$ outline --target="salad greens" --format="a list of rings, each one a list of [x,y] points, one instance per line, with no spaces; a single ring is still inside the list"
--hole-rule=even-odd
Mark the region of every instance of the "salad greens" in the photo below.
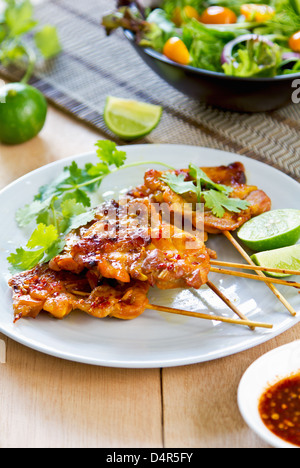
[[[136,2],[122,1],[118,11],[104,17],[102,22],[108,33],[119,27],[131,29],[136,33],[136,40],[141,47],[150,47],[164,54],[164,46],[171,37],[178,37],[183,41],[190,54],[190,66],[198,68],[240,77],[268,77],[299,72],[300,66],[300,38],[296,49],[292,49],[290,43],[291,37],[300,30],[300,0],[256,0],[249,2],[242,0],[163,0],[159,8],[142,10],[132,8],[131,4]],[[212,6],[225,7],[235,14],[236,21],[229,24],[224,21],[217,24],[210,24],[205,21],[202,15]],[[273,14],[265,14],[257,13],[257,7],[268,8]],[[231,55],[224,61],[224,51],[231,45]],[[248,17],[245,12],[245,5],[254,11]],[[178,27],[178,14],[182,16],[182,23]],[[237,37],[243,39],[245,35],[245,41],[234,42]]]
[[[262,42],[247,41],[245,48],[238,49],[236,56],[236,62],[224,63],[223,66],[224,72],[228,75],[244,77],[258,76],[262,77],[275,76],[281,63],[281,57],[280,48],[277,44],[271,45]]]

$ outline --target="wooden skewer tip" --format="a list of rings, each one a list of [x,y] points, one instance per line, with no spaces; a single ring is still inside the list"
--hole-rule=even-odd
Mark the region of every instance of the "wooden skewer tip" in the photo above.
[[[218,321],[233,324],[247,326],[253,328],[261,328],[272,329],[274,325],[270,324],[250,321],[251,320],[240,320],[223,317],[207,314],[196,312],[187,311],[158,305],[149,304],[147,307],[148,309],[153,310],[179,315],[203,319],[213,321]]]

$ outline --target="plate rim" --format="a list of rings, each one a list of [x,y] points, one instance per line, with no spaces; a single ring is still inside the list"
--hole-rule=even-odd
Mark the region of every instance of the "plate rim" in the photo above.
[[[146,148],[150,147],[154,148],[161,147],[167,147],[188,148],[211,151],[236,156],[234,157],[242,161],[250,161],[258,165],[268,168],[275,173],[285,177],[289,181],[293,182],[295,186],[300,185],[298,181],[279,169],[273,166],[272,165],[245,155],[241,155],[233,152],[211,147],[181,144],[157,143],[150,143],[148,144],[140,144],[117,146],[119,150],[127,151],[135,147]],[[84,152],[76,153],[74,155],[51,162],[41,166],[27,173],[11,182],[0,190],[0,196],[7,190],[28,177],[51,167],[55,167],[76,159],[83,159],[90,156],[96,156],[96,151],[88,151]]]

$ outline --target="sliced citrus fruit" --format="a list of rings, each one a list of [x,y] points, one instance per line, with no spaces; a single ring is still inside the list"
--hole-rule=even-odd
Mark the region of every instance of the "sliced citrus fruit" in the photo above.
[[[248,247],[254,251],[258,252],[276,249],[296,244],[300,237],[300,210],[290,209],[280,209],[267,212],[252,219],[244,224],[237,233],[238,238]]]
[[[109,96],[107,99],[104,114],[104,118],[107,126],[116,135],[125,140],[133,140],[147,135],[157,127],[161,119],[162,113],[162,107],[138,101]]]
[[[264,252],[256,253],[251,257],[255,264],[267,268],[272,268],[286,270],[300,271],[300,244],[296,244],[291,246]],[[276,273],[270,272],[266,272],[265,275],[273,277],[282,278],[290,276],[290,274]]]

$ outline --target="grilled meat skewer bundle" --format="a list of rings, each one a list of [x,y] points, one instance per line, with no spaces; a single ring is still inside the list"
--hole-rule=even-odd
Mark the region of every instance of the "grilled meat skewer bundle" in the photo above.
[[[210,258],[216,258],[216,254],[208,249],[203,241],[203,228],[199,231],[199,217],[203,216],[192,208],[196,202],[192,193],[182,196],[175,193],[161,180],[162,172],[151,170],[145,173],[144,184],[130,191],[125,198],[118,202],[112,201],[103,203],[96,211],[94,220],[88,224],[67,235],[65,250],[45,265],[39,265],[33,270],[16,275],[8,282],[13,290],[14,311],[16,320],[22,317],[36,317],[43,309],[57,318],[63,318],[76,309],[98,318],[111,316],[123,319],[132,319],[142,314],[149,304],[147,294],[151,285],[163,289],[186,288],[199,289],[208,282],[210,267]],[[226,212],[224,218],[217,218],[209,210],[204,213],[204,228],[207,233],[215,233],[236,229],[250,218],[270,209],[272,203],[265,193],[252,186],[246,185],[245,171],[242,164],[236,163],[227,167],[211,168],[202,168],[214,183],[227,185],[233,188],[231,196],[246,199],[250,204],[248,209],[238,214]],[[174,217],[166,222],[159,208],[153,205],[164,203],[178,208],[178,219],[182,217],[182,207],[187,203],[191,205],[191,224],[195,226],[192,232],[178,228]],[[191,179],[188,170],[179,170],[176,174],[184,174],[187,180]]]
[[[172,225],[161,222],[159,215],[153,211],[149,199],[124,200],[117,203],[113,201],[103,205],[94,222],[74,233],[69,236],[64,252],[50,261],[50,268],[56,271],[67,270],[78,274],[85,269],[93,271],[98,277],[112,278],[127,284],[131,279],[148,282],[152,286],[156,286],[160,289],[189,288],[199,289],[206,282],[210,269],[210,257],[204,243],[195,236]]]
[[[114,317],[127,320],[136,318],[143,313],[149,303],[147,297],[150,286],[147,282],[132,281],[128,284],[122,284],[116,281],[103,280],[99,282],[91,272],[85,272],[78,275],[65,271],[55,272],[46,264],[37,267],[32,270],[14,276],[9,283],[13,290],[13,303],[15,315],[15,321],[27,317],[35,318],[43,311],[47,312],[57,319],[63,319],[74,310],[80,310],[96,318]]]
[[[247,185],[245,169],[242,163],[237,162],[228,166],[212,167],[205,167],[201,168],[205,173],[214,183],[224,185],[233,189],[230,195],[231,198],[237,198],[249,202],[249,208],[243,211],[236,213],[226,211],[222,218],[218,218],[209,210],[205,210],[204,215],[204,232],[211,234],[218,234],[224,231],[235,231],[254,216],[257,216],[271,209],[271,200],[263,191],[254,186]],[[153,203],[166,203],[175,208],[177,205],[180,213],[183,205],[196,203],[196,195],[190,193],[183,195],[176,194],[162,179],[163,175],[171,171],[166,171],[150,170],[145,173],[144,180],[144,184],[130,191],[128,195],[134,198],[146,197]],[[174,172],[176,175],[185,174],[185,181],[193,181],[188,170],[179,170]],[[193,223],[195,227],[199,225],[198,214],[195,210],[193,213]]]

